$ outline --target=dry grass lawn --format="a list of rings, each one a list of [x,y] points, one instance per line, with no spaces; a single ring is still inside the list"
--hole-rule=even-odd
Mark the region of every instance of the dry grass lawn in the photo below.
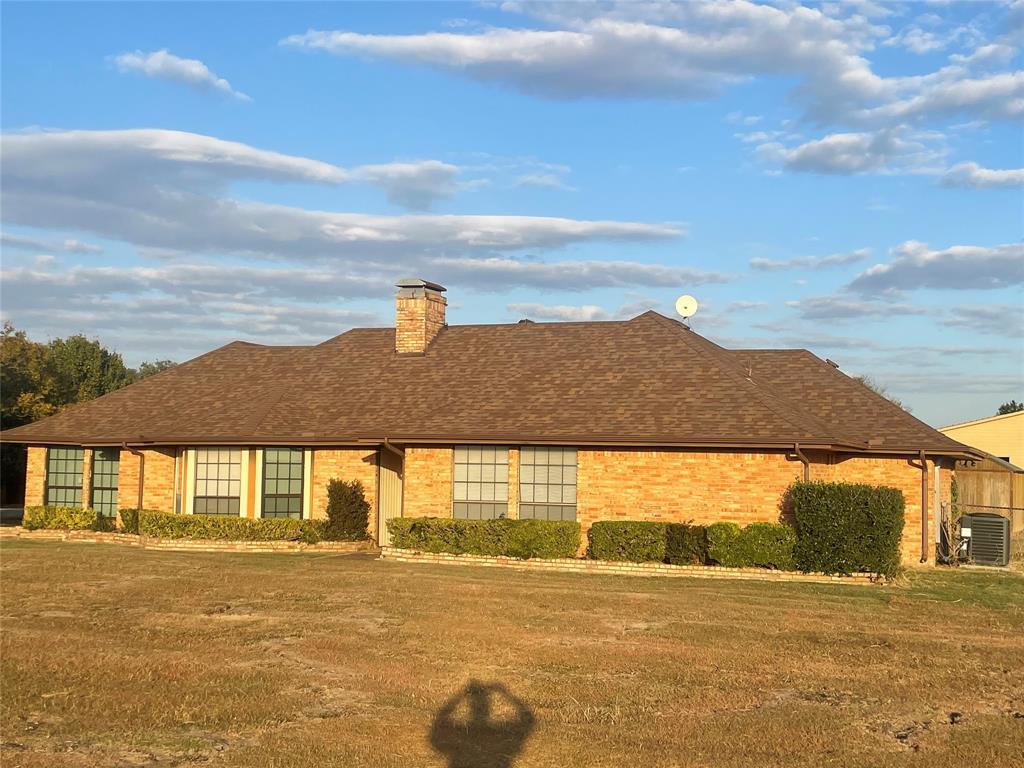
[[[537,574],[380,562],[364,555],[240,555],[149,552],[109,545],[8,541],[2,544],[2,762],[4,766],[418,766],[814,766],[1024,766],[1024,575],[973,571],[916,573],[900,586],[878,588]]]

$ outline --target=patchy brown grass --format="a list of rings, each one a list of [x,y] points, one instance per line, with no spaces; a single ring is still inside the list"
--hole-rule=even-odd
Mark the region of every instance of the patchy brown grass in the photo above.
[[[176,766],[444,766],[481,766],[649,765],[658,766],[1013,766],[1024,760],[1024,577],[1016,574],[930,571],[911,575],[903,585],[878,588],[520,573],[382,562],[360,555],[243,555],[152,552],[92,544],[4,542],[2,546],[2,761],[4,766]]]

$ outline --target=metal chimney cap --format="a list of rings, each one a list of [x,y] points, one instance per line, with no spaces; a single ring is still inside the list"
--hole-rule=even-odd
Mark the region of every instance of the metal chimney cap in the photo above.
[[[423,288],[439,292],[445,292],[446,288],[436,283],[413,277],[399,279],[396,283],[396,287],[403,289],[410,288],[408,289]]]

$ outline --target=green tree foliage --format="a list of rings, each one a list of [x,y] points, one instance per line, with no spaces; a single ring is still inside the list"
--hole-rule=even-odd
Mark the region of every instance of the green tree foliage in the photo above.
[[[135,370],[126,367],[120,355],[105,348],[97,341],[78,335],[54,340],[46,344],[30,340],[24,331],[19,331],[9,322],[5,322],[0,333],[0,424],[5,430],[50,416],[68,406],[98,397],[173,366],[173,362],[165,360],[143,363]],[[0,485],[5,503],[17,501],[23,490],[25,463],[25,450],[23,446],[4,444],[0,450]]]
[[[1016,400],[1012,400],[999,406],[996,415],[1004,415],[1024,411],[1024,402],[1018,403]]]

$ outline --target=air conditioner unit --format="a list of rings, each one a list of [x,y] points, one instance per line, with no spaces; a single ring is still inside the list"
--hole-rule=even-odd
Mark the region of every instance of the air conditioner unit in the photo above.
[[[974,513],[960,517],[961,537],[968,542],[967,553],[970,560],[976,564],[994,566],[1008,566],[1010,559],[1010,520],[1000,515],[991,513]]]

